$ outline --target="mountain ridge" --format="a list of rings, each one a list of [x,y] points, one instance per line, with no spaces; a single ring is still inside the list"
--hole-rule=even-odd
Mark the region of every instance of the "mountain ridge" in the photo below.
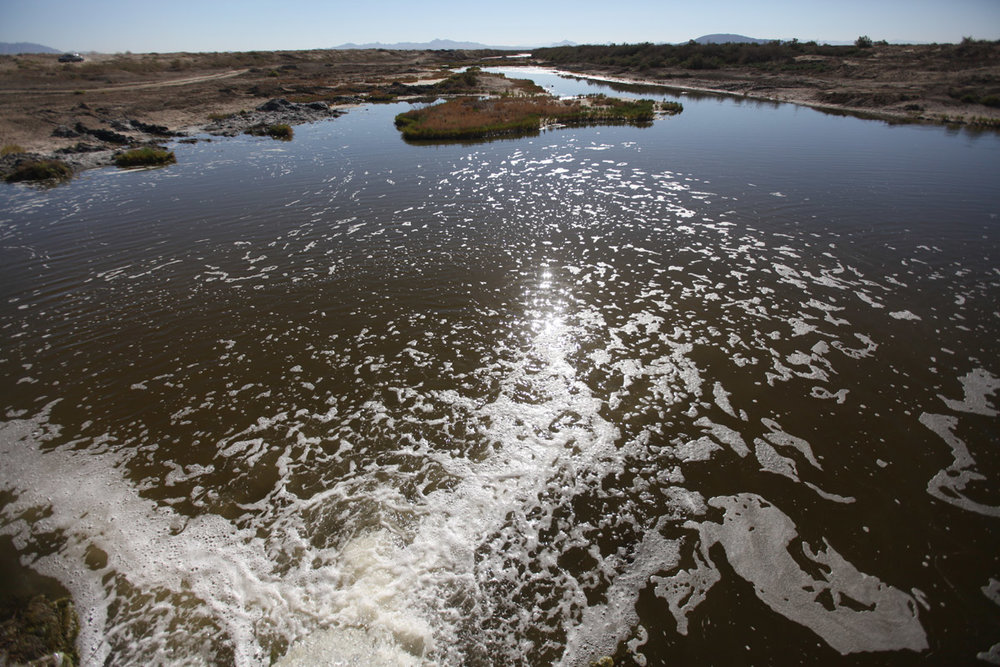
[[[335,50],[362,49],[413,50],[498,50],[521,51],[529,50],[539,46],[506,46],[490,45],[474,42],[463,42],[446,39],[435,39],[429,42],[399,42],[390,44],[378,42],[361,44],[347,43],[331,47]],[[556,43],[546,46],[575,46],[575,42],[567,41]]]
[[[39,53],[62,53],[62,51],[45,45],[27,42],[20,42],[14,43],[0,42],[0,54],[9,55]]]
[[[724,33],[715,33],[701,36],[693,40],[691,40],[699,44],[713,44],[736,43],[764,44],[775,40],[764,39],[749,37],[744,35]]]

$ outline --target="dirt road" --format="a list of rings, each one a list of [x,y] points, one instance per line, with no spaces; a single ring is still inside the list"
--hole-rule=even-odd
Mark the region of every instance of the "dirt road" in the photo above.
[[[87,92],[94,93],[119,92],[187,85],[235,77],[247,73],[249,69],[241,69],[230,71],[176,79],[145,82],[121,84],[112,86],[92,88],[87,88]],[[76,88],[59,88],[44,87],[42,88],[20,89],[0,89],[0,94],[17,94],[21,95],[40,94],[76,94],[80,90]]]

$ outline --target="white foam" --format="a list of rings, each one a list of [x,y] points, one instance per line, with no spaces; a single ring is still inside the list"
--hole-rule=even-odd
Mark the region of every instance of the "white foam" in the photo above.
[[[794,524],[788,516],[762,498],[751,493],[710,499],[709,505],[725,511],[722,524],[707,521],[697,524],[685,524],[697,528],[701,539],[701,552],[705,562],[709,561],[708,550],[715,543],[721,544],[732,567],[739,576],[751,583],[758,598],[773,610],[791,620],[809,628],[841,654],[874,651],[901,650],[923,651],[928,646],[925,633],[918,619],[917,604],[912,597],[856,569],[829,545],[815,551],[805,542],[798,542]],[[788,550],[800,546],[806,558],[825,571],[824,579],[817,580],[802,570]]]
[[[141,496],[121,473],[122,460],[113,453],[93,454],[77,452],[66,446],[44,452],[41,445],[56,429],[47,423],[48,410],[31,420],[16,420],[0,424],[0,456],[5,462],[4,488],[17,498],[4,507],[5,532],[12,535],[21,548],[29,548],[35,534],[63,534],[65,542],[61,550],[36,560],[32,567],[59,579],[72,592],[81,614],[80,655],[85,664],[102,664],[112,650],[104,628],[113,594],[106,588],[117,580],[108,574],[120,576],[136,589],[197,596],[217,613],[215,618],[234,640],[238,665],[255,663],[260,649],[255,640],[253,607],[289,609],[278,599],[265,599],[259,586],[273,565],[253,532],[239,531],[218,515],[206,514],[190,520]],[[86,566],[88,552],[94,547],[107,556],[107,565],[94,571]],[[30,526],[14,519],[33,508],[46,508],[47,515]],[[164,642],[163,636],[133,636],[136,644]],[[198,633],[188,626],[182,633],[190,632],[196,641]],[[182,645],[186,642],[175,636],[173,640]],[[129,633],[124,625],[117,631]]]
[[[964,397],[961,401],[949,399],[939,395],[949,408],[956,411],[992,416],[998,416],[998,411],[987,398],[1000,390],[1000,379],[984,369],[980,368],[970,372],[960,379],[963,387]]]
[[[674,568],[679,561],[679,540],[664,539],[660,531],[662,522],[645,532],[641,543],[634,554],[633,561],[624,574],[616,578],[606,595],[607,602],[588,606],[584,609],[580,622],[568,631],[565,651],[558,665],[572,665],[587,664],[595,657],[614,653],[616,647],[635,627],[638,622],[635,606],[640,593],[657,572]]]
[[[945,441],[951,449],[953,461],[949,467],[938,472],[927,484],[927,492],[938,499],[966,510],[1000,518],[1000,506],[989,505],[973,500],[964,494],[965,488],[970,482],[986,480],[984,476],[975,470],[975,461],[966,444],[953,433],[959,421],[956,417],[924,412],[918,420]]]

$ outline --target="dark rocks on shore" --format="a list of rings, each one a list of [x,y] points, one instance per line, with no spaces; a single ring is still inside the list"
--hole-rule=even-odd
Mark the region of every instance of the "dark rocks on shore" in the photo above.
[[[53,129],[53,136],[74,139],[92,139],[101,143],[78,142],[72,146],[60,148],[47,155],[37,154],[14,154],[0,158],[0,178],[6,178],[27,162],[38,162],[57,158],[75,171],[113,165],[115,153],[123,146],[139,147],[155,145],[157,137],[186,137],[188,133],[172,130],[167,127],[130,119],[106,121],[114,130],[88,127],[81,122],[72,127],[62,125]],[[237,136],[255,128],[284,124],[295,125],[343,115],[344,111],[330,107],[326,102],[318,101],[296,103],[283,98],[275,98],[265,102],[252,111],[243,111],[223,119],[215,120],[195,130],[218,136]]]
[[[81,134],[69,127],[64,125],[60,125],[53,130],[52,136],[56,137],[65,138],[76,138],[81,136]]]
[[[79,142],[73,146],[64,147],[56,150],[56,153],[61,155],[83,153],[91,153],[106,150],[106,148],[94,144],[90,144],[82,142]]]
[[[324,102],[295,103],[283,98],[274,98],[262,104],[252,111],[243,111],[222,119],[215,120],[204,127],[204,131],[214,135],[229,136],[236,136],[256,127],[280,124],[300,124],[343,115],[343,111],[332,108]]]
[[[283,98],[274,98],[258,106],[256,111],[269,112],[284,112],[293,107],[294,104]]]
[[[120,145],[125,145],[132,142],[131,138],[123,134],[117,133],[113,131],[99,128],[94,129],[89,128],[78,122],[74,128],[78,133],[92,136],[98,140]]]
[[[172,131],[165,126],[147,123],[133,119],[127,119],[123,121],[112,121],[111,126],[115,129],[122,131],[142,132],[149,135],[161,137],[169,137],[184,136],[183,133]]]

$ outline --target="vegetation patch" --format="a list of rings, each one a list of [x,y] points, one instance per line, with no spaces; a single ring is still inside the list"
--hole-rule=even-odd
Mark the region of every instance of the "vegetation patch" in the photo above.
[[[145,166],[157,166],[169,164],[176,162],[175,156],[173,152],[158,148],[146,147],[132,150],[116,155],[114,159],[116,166],[123,168]]]
[[[948,91],[949,97],[960,101],[967,104],[979,104],[995,108],[1000,106],[1000,92],[995,86],[988,90],[981,88],[972,88],[968,87],[960,88],[953,88]]]
[[[9,183],[20,182],[61,181],[70,179],[73,174],[72,168],[64,162],[57,160],[41,160],[23,163],[17,167],[4,179]]]
[[[283,123],[273,124],[268,125],[264,124],[255,126],[245,132],[254,136],[269,136],[275,139],[289,141],[293,138],[293,130],[291,126]]]
[[[25,608],[16,611],[14,615],[0,624],[0,655],[4,656],[3,664],[23,664],[42,665],[57,664],[72,665],[77,664],[78,658],[75,648],[75,640],[79,630],[78,619],[72,602],[66,598],[52,601],[44,596],[37,596],[30,601]]]
[[[8,144],[0,148],[0,157],[10,155],[14,155],[21,154],[25,152],[23,148],[19,145],[15,144]]]
[[[595,95],[573,100],[561,100],[546,96],[522,97],[504,97],[488,99],[458,98],[435,105],[409,111],[396,116],[395,125],[407,140],[461,140],[534,133],[547,123],[574,124],[614,124],[618,123],[643,124],[652,122],[658,107],[652,100],[624,100]],[[671,103],[667,113],[678,113],[682,108],[680,104]]]

